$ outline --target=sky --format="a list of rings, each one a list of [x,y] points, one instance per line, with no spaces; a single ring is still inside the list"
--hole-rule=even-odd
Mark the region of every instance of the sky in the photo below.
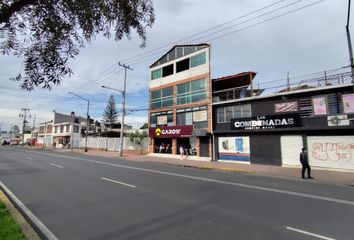
[[[96,119],[101,119],[111,93],[115,96],[117,107],[121,112],[121,94],[117,91],[100,88],[103,85],[118,89],[123,89],[124,69],[118,63],[129,65],[133,70],[127,70],[127,90],[126,109],[139,109],[139,111],[128,111],[125,122],[136,128],[147,122],[149,66],[177,44],[209,43],[211,47],[211,77],[216,78],[253,70],[257,74],[254,81],[260,88],[269,88],[274,90],[280,85],[285,84],[288,72],[290,81],[298,81],[302,78],[317,76],[327,73],[348,72],[350,68],[342,68],[349,66],[349,55],[345,29],[348,4],[348,0],[265,0],[239,1],[231,0],[155,0],[154,4],[156,20],[152,28],[147,28],[147,47],[140,48],[141,41],[137,35],[133,33],[130,39],[125,38],[120,41],[99,37],[81,49],[79,55],[70,62],[74,74],[50,91],[39,88],[31,92],[21,90],[18,82],[13,82],[8,79],[23,71],[22,59],[7,55],[0,55],[0,125],[3,130],[9,130],[12,124],[21,126],[22,120],[19,116],[22,108],[30,108],[30,126],[53,119],[53,111],[70,114],[73,110],[77,115],[85,116],[87,103],[79,98],[68,93],[73,92],[90,101],[90,117]],[[350,29],[353,33],[353,24],[350,20]]]

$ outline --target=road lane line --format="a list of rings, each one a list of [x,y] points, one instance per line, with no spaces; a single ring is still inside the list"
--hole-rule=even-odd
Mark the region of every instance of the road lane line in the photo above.
[[[33,158],[29,157],[24,157],[29,160],[33,160]]]
[[[63,166],[51,163],[50,164],[50,165],[58,168],[65,168]]]
[[[294,228],[287,226],[286,225],[286,229],[292,231],[300,233],[311,236],[326,240],[337,240],[333,238],[332,238],[317,234],[302,230]]]
[[[107,181],[123,185],[134,188],[136,188],[136,186],[129,184],[125,183],[110,179],[102,177],[101,178],[101,179]]]
[[[58,238],[40,221],[16,196],[7,188],[5,184],[0,181],[0,187],[6,194],[16,207],[19,208],[20,212],[21,212],[28,217],[27,218],[35,227],[34,226],[35,231],[39,234],[41,238],[51,240],[58,240]]]
[[[226,181],[209,178],[198,177],[194,176],[175,173],[162,171],[143,168],[129,166],[125,165],[109,163],[100,161],[81,158],[69,156],[54,154],[39,152],[35,151],[31,151],[31,152],[39,154],[59,157],[94,163],[110,166],[141,171],[146,172],[157,173],[159,174],[173,176],[185,178],[197,180],[208,182],[218,183],[220,184],[229,185],[246,188],[259,190],[278,193],[307,198],[325,201],[335,203],[350,205],[354,206],[354,201],[339,199],[310,194],[303,193],[273,188],[263,187],[252,185]]]

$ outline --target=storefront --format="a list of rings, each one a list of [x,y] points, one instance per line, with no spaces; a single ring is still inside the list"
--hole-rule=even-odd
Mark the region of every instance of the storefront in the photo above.
[[[351,87],[329,87],[309,90],[302,92],[288,93],[286,97],[277,95],[259,99],[255,98],[250,101],[243,100],[233,103],[218,104],[213,110],[213,118],[215,122],[214,133],[215,154],[214,159],[220,161],[228,161],[252,164],[261,164],[283,166],[300,166],[299,155],[303,146],[307,148],[310,165],[314,167],[350,170],[354,170],[354,106],[354,95]]]
[[[184,126],[166,126],[153,128],[149,128],[149,135],[150,153],[169,154],[175,155],[180,153],[179,150],[180,146],[184,147],[186,153],[191,156],[202,156],[206,151],[209,157],[209,137],[196,136],[199,135],[206,135],[205,131],[195,130],[193,129],[193,125],[186,125]],[[202,139],[207,138],[207,141]],[[208,144],[204,144],[205,141]]]

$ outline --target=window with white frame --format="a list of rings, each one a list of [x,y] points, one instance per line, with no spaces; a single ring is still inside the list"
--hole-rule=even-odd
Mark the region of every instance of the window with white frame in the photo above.
[[[236,105],[232,106],[222,107],[217,108],[217,122],[220,123],[224,123],[229,122],[234,118],[244,118],[251,117],[251,105],[249,104],[246,104],[242,105]]]

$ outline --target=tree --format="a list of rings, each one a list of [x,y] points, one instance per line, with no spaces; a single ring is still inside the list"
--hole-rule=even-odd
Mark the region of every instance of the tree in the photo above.
[[[144,123],[140,128],[141,129],[147,129],[148,127],[148,123]]]
[[[131,133],[129,136],[130,141],[134,144],[139,146],[140,148],[140,152],[142,155],[143,151],[143,144],[144,138],[145,140],[148,136],[147,132],[146,131],[140,132],[138,130],[134,133]]]
[[[20,81],[23,89],[31,91],[36,87],[50,89],[55,85],[59,85],[64,77],[71,76],[73,72],[69,65],[69,60],[76,56],[85,43],[89,43],[99,35],[109,38],[113,35],[115,40],[119,42],[125,35],[129,40],[132,29],[136,31],[141,39],[141,48],[146,45],[146,28],[151,27],[155,20],[153,4],[151,0],[93,0],[87,1],[65,0],[5,0],[0,2],[0,51],[4,54],[11,54],[24,58],[24,77],[20,73],[11,79],[15,81]]]
[[[111,95],[108,102],[106,107],[104,111],[103,120],[105,124],[110,126],[110,128],[114,127],[112,126],[117,123],[118,116],[118,112],[116,107],[115,100],[113,95]]]

